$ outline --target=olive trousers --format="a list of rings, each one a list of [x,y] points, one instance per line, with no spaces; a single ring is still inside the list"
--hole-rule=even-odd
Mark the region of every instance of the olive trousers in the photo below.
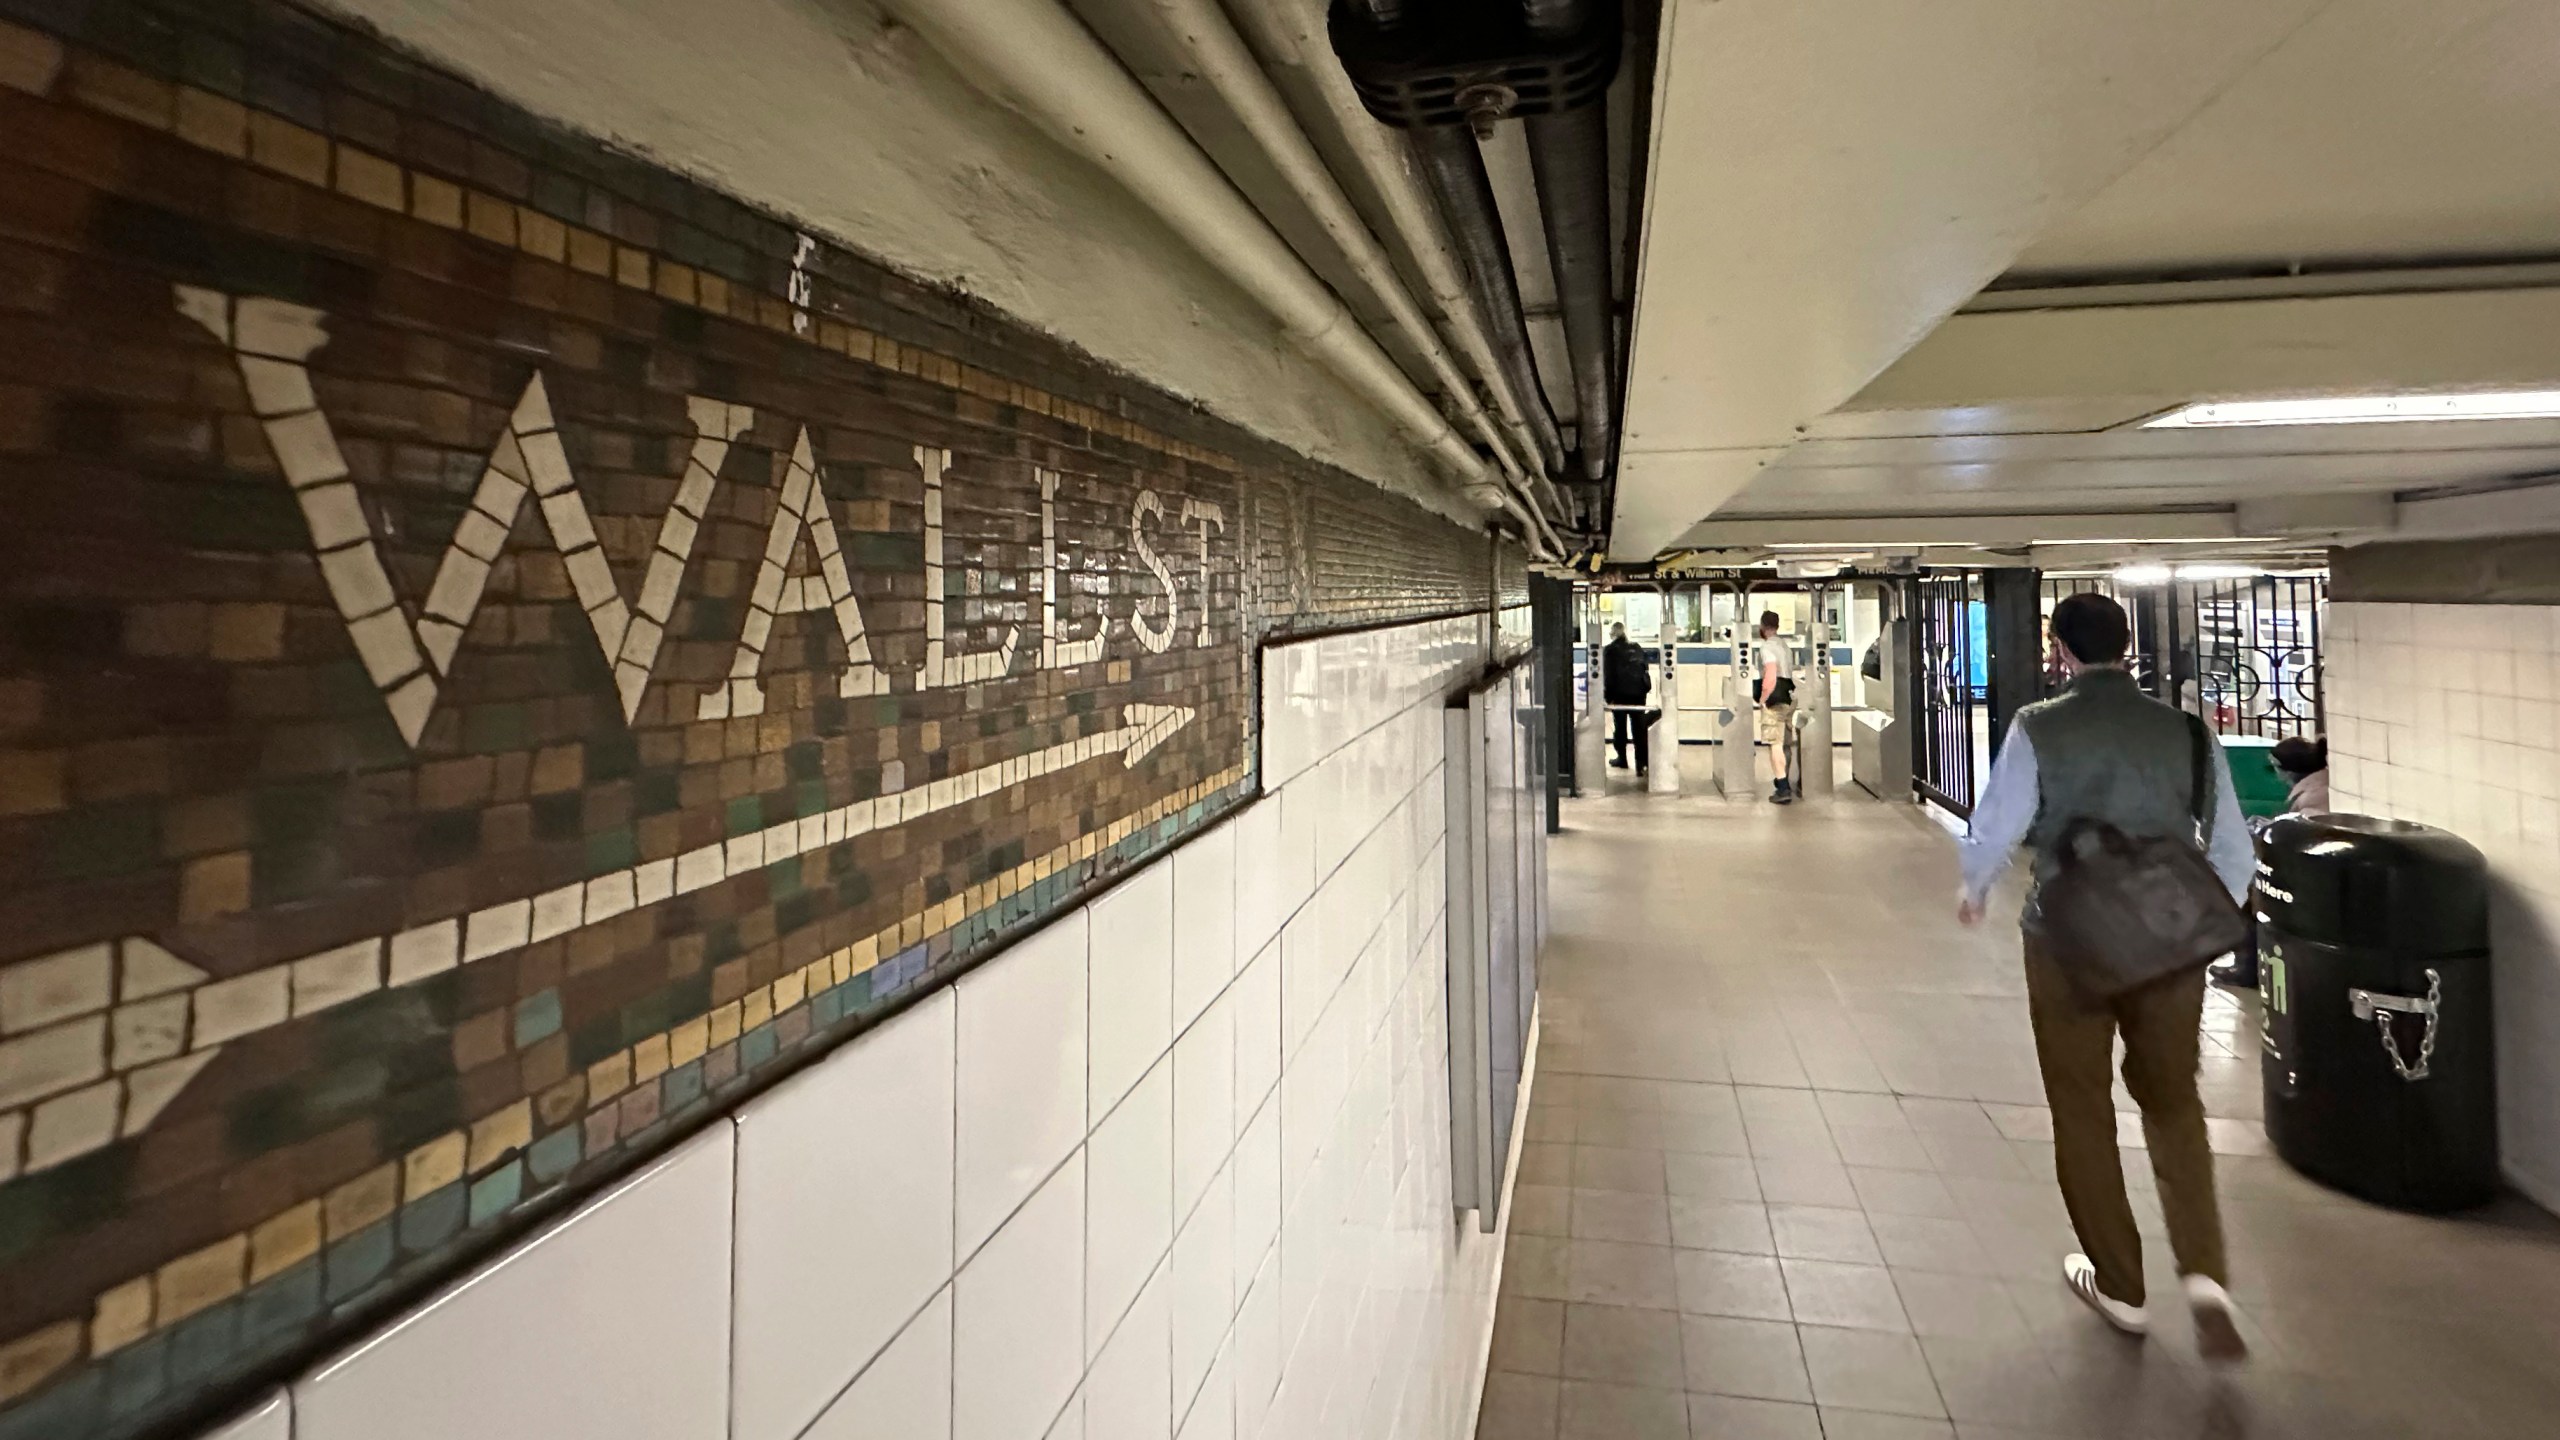
[[[2026,933],[2024,954],[2031,1022],[2053,1126],[2058,1183],[2081,1248],[2095,1265],[2098,1289],[2112,1299],[2140,1307],[2146,1296],[2141,1237],[2126,1193],[2117,1141],[2111,1069],[2118,1034],[2124,1040],[2123,1079],[2139,1110],[2178,1271],[2228,1283],[2227,1261],[2203,1106],[2198,1088],[2201,1013],[2207,978],[2202,969],[2172,976],[2101,1003],[2083,999],[2034,933]]]

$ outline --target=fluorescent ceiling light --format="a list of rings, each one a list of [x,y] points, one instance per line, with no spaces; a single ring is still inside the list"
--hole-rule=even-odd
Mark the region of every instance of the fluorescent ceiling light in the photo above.
[[[2265,576],[2268,572],[2261,566],[2238,564],[2182,564],[2174,567],[2165,564],[2125,565],[2112,572],[2116,583],[2132,586],[2162,585],[2171,581],[2206,581],[2252,579]]]
[[[2211,428],[2295,425],[2560,418],[2560,389],[2456,394],[2400,394],[2196,403],[2144,421],[2139,428]]]

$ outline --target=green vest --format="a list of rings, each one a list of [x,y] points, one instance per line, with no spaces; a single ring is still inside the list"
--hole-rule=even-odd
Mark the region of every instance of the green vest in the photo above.
[[[2130,674],[2116,668],[2084,671],[2058,697],[2023,708],[2018,719],[2033,748],[2040,788],[2038,813],[2028,835],[2039,885],[2054,872],[2056,847],[2073,820],[2094,817],[2134,837],[2194,836],[2192,723],[2185,713],[2144,694]]]

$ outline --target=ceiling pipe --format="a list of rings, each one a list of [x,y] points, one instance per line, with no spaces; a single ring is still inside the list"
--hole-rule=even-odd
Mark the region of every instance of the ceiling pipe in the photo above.
[[[1052,140],[1104,170],[1274,317],[1290,340],[1393,421],[1412,443],[1460,480],[1462,492],[1489,509],[1510,493],[1501,473],[1473,450],[1337,298],[1105,47],[1061,5],[1051,0],[887,0],[887,6],[983,90],[1037,126]],[[1531,529],[1531,543],[1562,553],[1543,523]]]
[[[1527,477],[1544,475],[1541,457],[1532,449],[1523,457],[1512,452],[1508,434],[1498,428],[1399,274],[1393,261],[1360,216],[1271,81],[1215,0],[1152,0],[1190,68],[1204,80],[1242,124],[1273,169],[1307,209],[1429,367],[1461,420],[1501,462],[1512,485],[1536,494]]]
[[[1585,480],[1605,482],[1615,445],[1614,324],[1606,109],[1600,104],[1586,104],[1547,114],[1531,114],[1524,123],[1575,384],[1579,450]],[[1596,14],[1590,0],[1524,0],[1524,14],[1532,34],[1561,39],[1579,34]]]
[[[1482,154],[1472,132],[1460,127],[1421,127],[1405,134],[1470,279],[1509,385],[1521,395],[1525,414],[1554,473],[1566,473],[1566,455],[1559,429],[1538,372],[1528,334],[1514,266]]]
[[[1419,161],[1407,140],[1367,112],[1347,74],[1328,49],[1309,55],[1291,18],[1311,4],[1321,25],[1322,0],[1299,0],[1295,7],[1269,5],[1244,10],[1244,18],[1266,54],[1305,73],[1329,109],[1339,118],[1341,134],[1385,210],[1385,225],[1409,250],[1421,282],[1449,328],[1471,371],[1483,382],[1520,450],[1538,456],[1543,474],[1552,478],[1566,475],[1567,458],[1556,422],[1531,363],[1524,378],[1510,356],[1529,356],[1524,331],[1517,327],[1516,349],[1506,350],[1488,331],[1483,300],[1452,244],[1442,206],[1423,186]],[[1393,0],[1370,0],[1369,11],[1398,10]],[[1561,496],[1549,493],[1550,506],[1562,512]]]

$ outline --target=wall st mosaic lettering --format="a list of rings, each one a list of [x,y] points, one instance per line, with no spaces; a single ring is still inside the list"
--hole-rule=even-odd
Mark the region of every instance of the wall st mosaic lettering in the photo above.
[[[691,183],[556,129],[353,32],[284,5],[1,4],[0,319],[0,1217],[0,1436],[135,1435],[197,1415],[262,1366],[338,1340],[489,1249],[511,1224],[614,1177],[791,1061],[846,1037],[1253,793],[1254,652],[1269,638],[1486,610],[1512,577],[1481,536],[1256,440],[1063,347]]]

